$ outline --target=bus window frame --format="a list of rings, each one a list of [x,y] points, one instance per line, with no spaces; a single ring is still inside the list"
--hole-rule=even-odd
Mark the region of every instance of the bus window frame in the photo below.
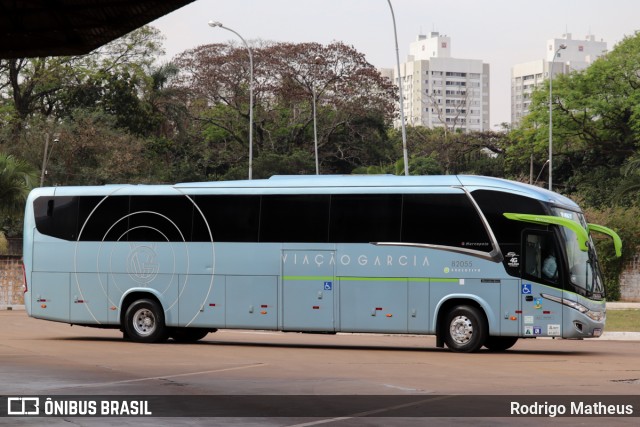
[[[562,247],[559,243],[558,238],[553,230],[544,230],[527,228],[522,231],[521,238],[521,248],[522,260],[520,273],[520,277],[524,280],[530,281],[546,285],[558,289],[563,290],[567,288],[567,284],[564,264],[565,254]],[[539,236],[547,239],[547,244],[551,246],[555,255],[557,272],[555,281],[546,278],[542,272],[538,276],[528,273],[527,269],[528,263],[528,236]],[[540,264],[540,268],[543,268],[544,258],[541,257]]]

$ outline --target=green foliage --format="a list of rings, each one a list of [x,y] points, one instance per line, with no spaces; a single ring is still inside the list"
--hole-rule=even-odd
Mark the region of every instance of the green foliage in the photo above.
[[[585,212],[588,222],[603,225],[617,231],[623,243],[622,252],[622,257],[616,258],[612,241],[609,237],[593,233],[599,257],[607,291],[607,299],[612,300],[618,300],[620,296],[619,277],[626,263],[634,257],[640,247],[640,223],[638,219],[640,215],[640,206],[635,205],[628,207],[613,206],[602,209],[586,208]]]
[[[300,160],[299,152],[314,153],[314,120],[317,125],[318,157],[322,173],[350,173],[354,168],[387,162],[396,157],[392,145],[388,143],[387,128],[393,116],[394,87],[352,47],[335,41],[327,46],[316,43],[263,43],[252,47],[254,62],[253,155],[256,168],[261,164],[260,158],[264,156],[265,171],[282,170],[286,163],[275,168],[273,154],[286,158],[303,173],[315,173],[313,162],[308,169],[299,169],[308,163]],[[175,87],[181,89],[186,97],[190,115],[196,120],[196,125],[208,141],[204,150],[191,152],[192,161],[202,165],[207,175],[219,178],[239,175],[232,170],[246,168],[248,151],[249,115],[249,87],[246,49],[225,45],[206,45],[183,53],[175,59],[175,64],[182,70]],[[192,143],[187,146],[195,149],[204,147]]]
[[[8,254],[9,250],[9,243],[6,237],[4,232],[0,231],[0,255],[4,255]]]
[[[624,183],[618,172],[628,158],[634,155],[640,142],[640,76],[637,72],[640,66],[640,33],[624,39],[609,53],[601,57],[585,70],[564,75],[553,76],[553,119],[554,183],[566,192],[592,194],[588,202],[604,206],[611,201],[611,188]],[[538,162],[547,157],[549,128],[548,84],[534,92],[529,114],[518,129],[513,131],[515,143],[509,148],[510,168],[522,168],[531,154]],[[604,176],[605,170],[609,170],[605,185],[595,182]]]
[[[414,157],[409,158],[409,171],[410,175],[439,175],[443,173],[443,169],[439,163],[435,158],[429,156],[423,157]],[[400,158],[395,164],[395,175],[404,175],[404,159]]]
[[[18,217],[21,217],[24,211],[24,204],[29,191],[33,188],[37,177],[36,171],[29,165],[25,162],[10,155],[4,153],[0,153],[0,225],[5,230],[13,231],[13,225]]]
[[[605,225],[617,231],[622,238],[624,245],[622,259],[615,258],[611,241],[598,239],[597,243],[609,299],[617,299],[619,295],[618,279],[626,260],[635,255],[640,247],[640,228],[637,221],[640,203],[640,175],[639,171],[640,123],[640,32],[625,39],[583,71],[553,77],[553,142],[554,160],[553,167],[554,189],[579,199],[591,222]],[[506,151],[506,170],[513,175],[525,175],[530,159],[534,159],[537,170],[548,156],[549,116],[549,88],[548,83],[533,93],[529,116],[525,117],[520,127],[510,131],[513,142]]]

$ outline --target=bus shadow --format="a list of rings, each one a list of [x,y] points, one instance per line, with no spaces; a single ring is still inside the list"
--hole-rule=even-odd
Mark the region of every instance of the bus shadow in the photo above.
[[[352,351],[356,350],[386,352],[384,351],[405,352],[410,353],[417,352],[426,353],[445,353],[464,356],[466,354],[452,352],[446,348],[442,348],[427,346],[406,346],[354,344],[312,343],[276,342],[248,341],[238,341],[218,339],[206,339],[191,343],[178,342],[171,339],[162,343],[150,344],[136,343],[117,337],[106,337],[85,336],[81,337],[57,337],[48,339],[60,341],[107,343],[115,343],[119,342],[134,345],[146,346],[151,345],[186,346],[215,346],[263,348],[304,349],[345,350]],[[578,350],[518,349],[517,346],[504,352],[496,352],[483,348],[473,355],[489,355],[494,356],[503,355],[570,356],[590,357],[606,353],[591,350],[585,351]]]
[[[389,351],[432,353],[445,353],[466,356],[466,353],[459,353],[451,352],[448,348],[410,346],[374,345],[337,344],[289,343],[260,342],[252,341],[247,341],[243,342],[219,340],[205,340],[187,345],[233,346],[244,347],[269,348],[321,349],[342,350]],[[496,352],[483,348],[473,355],[543,355],[556,356],[560,355],[571,356],[591,356],[605,353],[599,353],[601,352],[573,350],[569,351],[565,350],[550,350],[520,349],[516,347],[503,352]],[[179,346],[185,344],[173,342]]]

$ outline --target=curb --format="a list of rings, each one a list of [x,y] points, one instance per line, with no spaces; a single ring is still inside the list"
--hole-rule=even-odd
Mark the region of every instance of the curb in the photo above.
[[[609,310],[613,310],[634,309],[640,309],[640,303],[638,302],[607,302],[606,305],[606,309]]]
[[[25,310],[25,306],[23,305],[8,305],[0,304],[0,311],[4,311],[21,310]]]
[[[613,340],[634,341],[640,341],[640,332],[604,332],[601,337],[597,338],[599,340]]]

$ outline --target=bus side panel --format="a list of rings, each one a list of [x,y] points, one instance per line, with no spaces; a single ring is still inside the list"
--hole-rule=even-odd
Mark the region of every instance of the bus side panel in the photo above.
[[[507,279],[508,280],[502,279],[500,286],[501,294],[500,329],[500,333],[492,332],[493,335],[509,336],[520,336],[522,317],[518,312],[521,310],[520,305],[520,280],[515,279],[511,280]]]
[[[563,299],[564,294],[562,290],[523,279],[520,293],[523,322],[523,335],[526,337],[554,337],[575,338],[575,336],[570,336],[563,335],[563,305],[556,301]],[[555,301],[544,297],[546,295],[550,296],[556,299]]]
[[[334,264],[329,261],[335,258],[335,252],[328,250],[324,251],[316,250],[284,250],[282,256],[282,329],[292,331],[334,331],[336,323],[335,314],[335,293],[339,292],[335,288]]]
[[[226,309],[225,305],[226,293],[225,276],[199,275],[189,275],[186,280],[182,279],[180,283],[179,300],[179,326],[224,328],[226,326],[225,321]]]
[[[108,278],[107,274],[83,273],[71,273],[70,300],[70,319],[72,323],[91,324],[101,324],[108,323]]]
[[[426,280],[414,281],[410,280],[408,286],[408,332],[422,334],[435,333],[435,328],[429,324],[429,293],[430,285]]]
[[[228,328],[267,329],[275,331],[278,327],[278,276],[230,276],[225,277],[226,291],[226,302],[225,306],[226,314],[226,324]]]
[[[67,322],[71,319],[69,313],[70,307],[69,303],[70,285],[70,277],[69,273],[42,272],[34,272],[31,276],[31,280],[32,316],[37,318]]]
[[[348,332],[386,332],[403,333],[408,331],[407,308],[408,279],[368,280],[361,277],[351,281],[349,277],[340,277],[340,317],[341,325],[340,330]]]
[[[67,273],[75,271],[74,261],[75,257],[75,246],[74,242],[69,242],[55,239],[42,235],[36,231],[35,234],[35,240],[33,250],[33,271],[48,272],[65,272]]]

